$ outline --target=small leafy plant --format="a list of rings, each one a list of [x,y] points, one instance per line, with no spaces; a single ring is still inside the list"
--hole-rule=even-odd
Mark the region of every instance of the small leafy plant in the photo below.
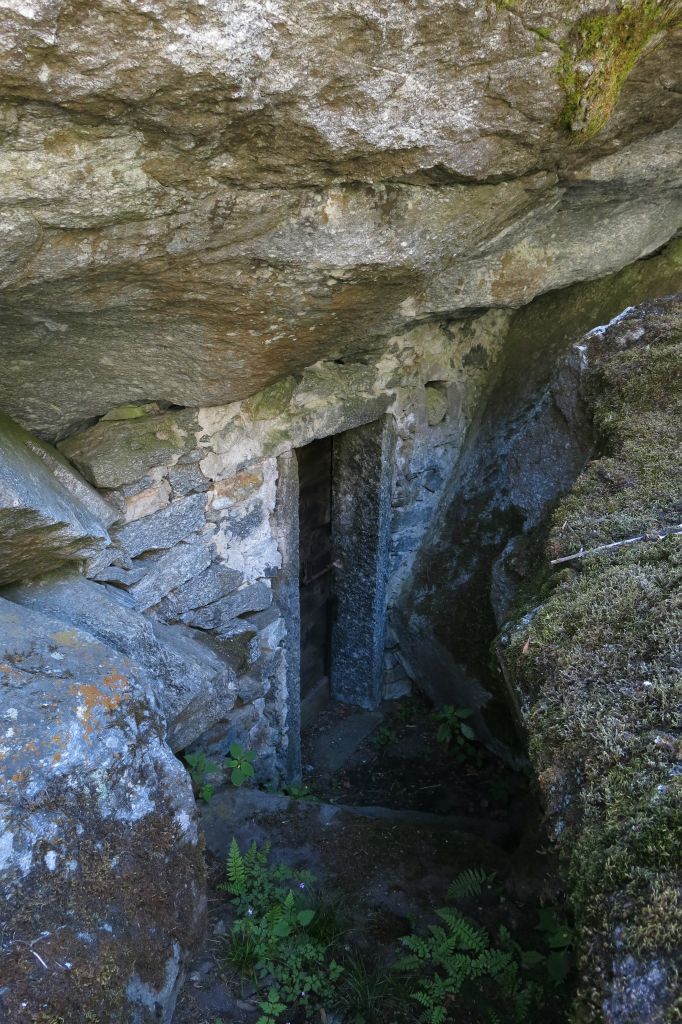
[[[325,934],[330,925],[328,921],[317,920],[318,914],[312,895],[313,876],[306,872],[295,872],[286,865],[271,865],[269,843],[259,849],[255,843],[243,854],[234,838],[230,847],[226,869],[227,881],[220,887],[228,893],[239,915],[232,928],[226,960],[259,984],[269,984],[268,997],[260,1005],[263,1015],[259,1024],[271,1024],[289,1007],[320,1008],[333,1005],[343,968],[333,955],[334,941]]]
[[[255,752],[246,750],[238,743],[234,742],[229,749],[229,755],[226,760],[226,767],[231,770],[231,781],[234,786],[239,787],[243,785],[246,780],[254,776],[254,771],[253,762],[256,756]]]
[[[199,799],[208,802],[214,793],[214,787],[205,780],[207,776],[219,770],[219,766],[208,759],[203,751],[199,751],[192,753],[188,753],[183,757],[188,767],[192,781],[196,787]]]
[[[257,1024],[274,1024],[287,1007],[284,1003],[280,1002],[278,990],[273,986],[269,991],[266,999],[258,1004],[263,1014],[258,1018]]]
[[[495,872],[487,873],[480,868],[474,868],[462,871],[451,884],[448,890],[448,899],[455,901],[461,899],[468,897],[476,897],[481,895],[484,886],[490,884],[494,880]]]
[[[574,933],[561,913],[556,907],[545,907],[540,910],[539,919],[537,930],[541,933],[544,943],[549,950],[545,959],[545,968],[548,980],[555,986],[561,985],[567,977],[572,967],[572,948],[574,940]]]
[[[437,740],[445,746],[452,749],[455,760],[458,764],[470,760],[480,764],[482,757],[482,750],[477,744],[477,738],[475,732],[466,721],[473,713],[473,709],[463,708],[456,708],[451,705],[447,705],[435,713],[435,718],[438,725]]]
[[[184,755],[184,760],[188,768],[199,799],[208,802],[214,794],[215,790],[214,786],[207,781],[207,776],[220,771],[220,766],[208,759],[204,751],[197,751]],[[231,783],[239,788],[246,780],[254,776],[253,762],[256,756],[255,752],[246,750],[239,744],[235,742],[231,746],[224,763],[231,772]]]
[[[288,783],[280,789],[273,788],[272,792],[276,793],[278,792],[292,799],[315,803],[319,802],[319,798],[315,796],[307,785],[295,783]]]
[[[388,726],[382,726],[376,733],[372,739],[372,743],[375,748],[381,749],[397,741],[398,740],[398,736],[395,730]]]

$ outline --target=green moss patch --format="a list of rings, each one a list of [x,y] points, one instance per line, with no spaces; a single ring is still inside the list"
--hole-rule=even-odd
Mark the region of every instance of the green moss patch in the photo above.
[[[619,0],[616,10],[610,13],[588,16],[579,22],[571,34],[560,68],[560,80],[566,94],[566,101],[562,117],[565,127],[587,139],[598,133],[608,122],[624,84],[640,56],[656,37],[682,25],[682,1],[672,0]]]
[[[518,697],[551,827],[570,879],[582,951],[580,991],[574,1021],[603,1021],[605,1005],[621,1008],[611,1019],[626,1022],[682,1020],[679,971],[682,954],[682,620],[682,537],[672,534],[576,559],[552,573],[549,559],[646,531],[681,522],[682,500],[682,300],[668,299],[640,308],[589,342],[585,392],[594,414],[602,455],[593,460],[552,516],[536,593],[545,595],[539,608],[536,598],[501,642],[505,674]]]

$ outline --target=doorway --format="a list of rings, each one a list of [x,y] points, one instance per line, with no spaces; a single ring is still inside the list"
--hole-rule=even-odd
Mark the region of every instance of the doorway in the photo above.
[[[383,685],[386,618],[386,596],[395,441],[394,420],[387,416],[312,442],[296,450],[298,481],[298,563],[300,642],[300,683],[301,719],[304,724],[315,717],[328,698],[372,710],[380,704]]]
[[[313,442],[296,450],[299,486],[299,595],[300,617],[300,691],[302,724],[307,724],[319,711],[328,698],[330,690],[333,583],[332,496],[334,437],[330,436]]]

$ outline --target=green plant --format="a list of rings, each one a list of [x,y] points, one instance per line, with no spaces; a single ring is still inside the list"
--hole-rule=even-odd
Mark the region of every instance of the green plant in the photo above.
[[[463,988],[469,997],[475,989],[479,998],[484,994],[491,1005],[497,997],[505,1002],[506,1021],[522,1022],[526,1019],[535,994],[535,987],[522,981],[519,975],[519,965],[512,952],[492,947],[487,932],[453,908],[441,908],[436,913],[442,924],[431,924],[428,936],[410,935],[400,940],[410,953],[397,963],[398,968],[411,974],[416,985],[410,995],[422,1008],[421,1020],[430,1024],[440,1024],[453,1019],[452,1012]],[[483,981],[493,990],[492,994],[486,992]]]
[[[448,890],[448,899],[455,900],[467,897],[475,897],[480,895],[483,889],[483,886],[491,883],[495,876],[495,872],[487,873],[480,868],[475,868],[462,871],[451,884]]]
[[[381,749],[397,741],[398,737],[396,731],[388,726],[382,726],[372,738],[372,743],[376,748]]]
[[[234,786],[239,787],[248,779],[254,776],[253,762],[256,756],[255,752],[246,750],[238,743],[234,742],[229,749],[229,755],[226,760],[226,767],[231,770],[231,781]]]
[[[259,1003],[262,1014],[258,1019],[257,1024],[274,1024],[282,1013],[286,1010],[286,1005],[280,1002],[278,990],[274,987],[270,987],[266,1000]]]
[[[273,792],[279,792],[284,795],[296,800],[300,800],[313,803],[319,802],[319,798],[314,795],[308,786],[296,783],[288,783],[279,790],[273,789]]]
[[[337,917],[331,910],[332,903],[320,903],[320,921],[313,888],[314,877],[306,872],[295,872],[287,865],[271,865],[269,844],[260,849],[254,842],[244,854],[233,838],[226,865],[227,881],[220,888],[228,892],[239,915],[233,926],[226,955],[227,961],[258,983],[270,985],[268,998],[261,1006],[266,1024],[274,1020],[289,1007],[330,1007],[336,999],[336,987],[344,968],[333,956]]]
[[[474,730],[464,721],[473,714],[473,709],[457,708],[447,705],[433,714],[438,724],[437,740],[445,746],[453,750],[454,757],[457,763],[462,763],[467,760],[472,760],[480,764],[482,757],[482,749],[477,745],[477,739]]]
[[[395,983],[390,973],[380,970],[376,965],[369,962],[357,952],[351,952],[345,957],[343,983],[339,995],[339,1006],[349,1014],[349,1024],[373,1024],[381,1018],[382,1011],[394,993]]]
[[[219,770],[218,766],[207,758],[203,751],[195,751],[197,752],[185,754],[184,759],[188,767],[192,781],[196,787],[198,797],[206,802],[210,799],[214,792],[214,788],[211,784],[206,782],[206,776]]]
[[[572,966],[572,949],[574,941],[574,933],[564,917],[556,907],[549,907],[540,909],[539,922],[537,928],[549,950],[545,958],[545,969],[548,980],[555,986],[562,984],[568,976]]]

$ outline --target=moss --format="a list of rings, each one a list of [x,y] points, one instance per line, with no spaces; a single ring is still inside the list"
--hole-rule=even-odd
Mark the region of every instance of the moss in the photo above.
[[[682,448],[679,425],[682,420],[682,314],[678,311],[660,308],[656,325],[660,340],[650,347],[655,340],[651,329],[646,332],[647,344],[600,353],[594,369],[587,379],[586,390],[594,412],[594,423],[603,456],[590,465],[555,514],[550,550],[553,557],[673,526],[680,521],[679,497],[682,492]],[[632,331],[641,330],[639,323],[633,323]]]
[[[567,96],[561,120],[569,130],[580,133],[583,141],[598,133],[608,122],[624,84],[640,56],[655,37],[682,25],[682,2],[678,0],[628,0],[619,0],[616,12],[589,16],[580,21],[572,32],[559,69],[560,82]]]
[[[543,568],[523,615],[506,639],[503,656],[507,676],[519,699],[546,808],[570,880],[582,951],[580,992],[574,1020],[603,1020],[603,1003],[622,981],[613,974],[613,964],[627,954],[641,964],[664,964],[666,981],[661,997],[668,1020],[680,1019],[676,973],[682,947],[682,887],[678,855],[682,840],[682,677],[680,673],[682,622],[682,537],[672,535],[654,543],[643,542],[575,562],[552,576],[548,559],[559,552],[610,540],[649,523],[679,522],[682,481],[679,428],[682,405],[681,344],[682,304],[671,298],[651,304],[591,340],[586,395],[593,408],[603,454],[591,463],[553,515],[544,549]]]
[[[297,379],[291,376],[278,381],[242,402],[242,413],[254,421],[271,419],[283,413],[288,409],[297,384]]]

